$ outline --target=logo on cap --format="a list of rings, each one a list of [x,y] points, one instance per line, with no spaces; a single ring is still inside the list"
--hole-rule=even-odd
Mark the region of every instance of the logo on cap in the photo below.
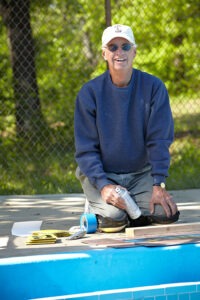
[[[122,26],[120,25],[115,25],[115,32],[117,33],[118,32],[122,32]]]

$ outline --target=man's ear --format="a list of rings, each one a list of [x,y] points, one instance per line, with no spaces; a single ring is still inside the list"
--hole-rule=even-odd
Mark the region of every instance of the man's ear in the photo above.
[[[102,56],[106,62],[107,59],[106,56],[104,49],[102,52]]]

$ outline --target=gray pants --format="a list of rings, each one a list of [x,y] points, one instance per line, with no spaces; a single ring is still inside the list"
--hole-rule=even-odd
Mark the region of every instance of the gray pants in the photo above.
[[[150,215],[149,208],[149,204],[152,192],[153,179],[151,175],[151,170],[150,166],[147,166],[139,172],[124,174],[106,173],[108,179],[111,184],[120,185],[126,188],[129,192],[131,196],[140,208],[143,216]],[[121,221],[127,218],[127,214],[125,211],[118,208],[112,205],[108,204],[103,200],[99,191],[90,182],[86,176],[82,173],[78,167],[76,171],[76,176],[80,181],[85,195],[89,203],[90,212],[103,217],[107,217],[117,221]],[[157,205],[155,211],[156,216],[167,218],[161,205]]]

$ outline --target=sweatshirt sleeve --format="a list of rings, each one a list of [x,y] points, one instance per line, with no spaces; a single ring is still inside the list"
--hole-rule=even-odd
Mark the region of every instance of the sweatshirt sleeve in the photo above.
[[[105,173],[103,167],[101,160],[100,148],[98,135],[98,131],[96,125],[96,108],[95,97],[91,90],[88,86],[84,86],[79,93],[76,100],[75,113],[74,121],[75,131],[75,149],[76,147],[75,156],[76,160],[80,168],[81,172],[90,180],[91,184],[95,185],[97,189],[101,190],[105,185],[109,184]]]
[[[158,78],[154,84],[152,90],[152,94],[150,106],[150,112],[146,132],[146,140],[147,150],[149,161],[152,167],[153,184],[158,184],[165,181],[165,180],[168,175],[168,171],[170,164],[170,157],[169,148],[174,138],[174,126],[172,114],[169,101],[168,93],[166,88],[164,84]]]

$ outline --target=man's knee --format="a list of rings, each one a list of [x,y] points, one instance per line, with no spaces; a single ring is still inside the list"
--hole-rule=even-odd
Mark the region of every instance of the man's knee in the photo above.
[[[107,204],[104,210],[104,214],[103,216],[114,220],[115,221],[119,221],[126,220],[127,218],[127,213],[125,211],[118,208],[112,205],[108,204]]]

